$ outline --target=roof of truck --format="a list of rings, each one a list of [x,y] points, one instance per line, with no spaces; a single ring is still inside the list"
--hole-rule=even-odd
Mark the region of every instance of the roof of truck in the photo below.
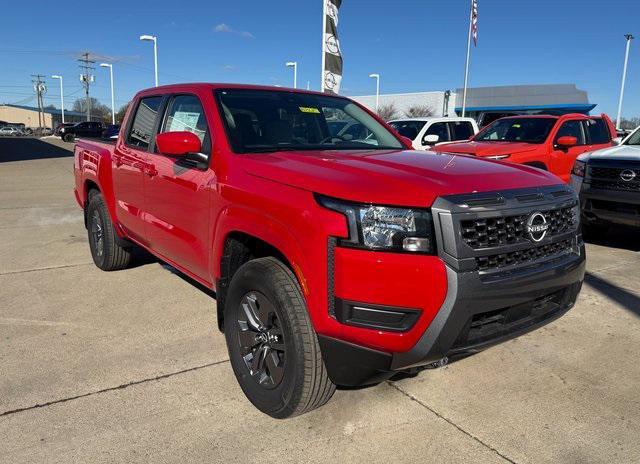
[[[164,85],[145,89],[138,92],[139,94],[167,93],[189,89],[236,89],[257,90],[280,91],[331,96],[340,96],[311,90],[299,89],[284,87],[261,85],[222,83],[210,83],[200,82],[198,83],[183,83]]]

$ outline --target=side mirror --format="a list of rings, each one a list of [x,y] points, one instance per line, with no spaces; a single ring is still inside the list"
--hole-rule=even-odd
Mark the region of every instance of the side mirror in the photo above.
[[[438,142],[439,140],[439,136],[436,134],[428,134],[430,135],[426,135],[423,139],[423,144],[434,144]]]
[[[409,138],[404,136],[400,136],[400,138],[408,149],[413,149],[413,141]]]
[[[577,138],[573,136],[562,136],[557,139],[557,143],[560,147],[569,148],[574,146],[577,145]]]
[[[158,151],[162,154],[175,157],[182,157],[192,153],[199,153],[201,150],[201,143],[199,138],[193,133],[186,131],[176,131],[174,132],[167,132],[161,133],[156,136],[156,146],[158,147]]]
[[[623,139],[622,137],[616,137],[612,139],[613,144],[618,145],[620,145]]]

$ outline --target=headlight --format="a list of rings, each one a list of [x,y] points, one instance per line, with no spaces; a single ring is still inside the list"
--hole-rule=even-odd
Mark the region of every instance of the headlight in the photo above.
[[[573,167],[572,174],[573,174],[579,177],[585,177],[586,166],[586,162],[578,160],[576,160],[574,165]]]
[[[426,253],[435,253],[435,248],[432,217],[430,211],[422,209],[367,205],[351,203],[319,195],[316,195],[316,199],[323,207],[345,214],[349,229],[349,238],[339,240],[340,245],[378,250]]]

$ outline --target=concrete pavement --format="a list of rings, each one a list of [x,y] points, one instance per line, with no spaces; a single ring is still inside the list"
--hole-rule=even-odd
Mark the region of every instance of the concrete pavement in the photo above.
[[[142,253],[130,270],[104,274],[92,265],[81,215],[72,196],[72,161],[69,144],[33,141],[26,148],[18,141],[0,139],[0,463],[44,462],[262,462],[504,462],[527,463],[640,462],[640,363],[636,362],[640,338],[640,247],[636,233],[616,232],[604,242],[588,245],[588,277],[577,306],[566,316],[543,329],[441,369],[363,389],[339,390],[325,407],[293,420],[277,421],[261,414],[243,397],[228,363],[224,337],[217,331],[213,295]]]

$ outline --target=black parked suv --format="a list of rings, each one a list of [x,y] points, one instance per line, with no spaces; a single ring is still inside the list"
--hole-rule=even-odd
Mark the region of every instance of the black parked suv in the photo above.
[[[69,127],[62,127],[60,130],[60,135],[63,140],[67,142],[72,142],[77,137],[81,137],[100,138],[105,128],[103,122],[81,122]]]
[[[583,229],[587,235],[600,235],[612,225],[622,225],[636,227],[640,227],[640,127],[623,140],[619,146],[604,149],[584,154],[578,157],[572,172],[571,183],[580,196],[583,219]]]

